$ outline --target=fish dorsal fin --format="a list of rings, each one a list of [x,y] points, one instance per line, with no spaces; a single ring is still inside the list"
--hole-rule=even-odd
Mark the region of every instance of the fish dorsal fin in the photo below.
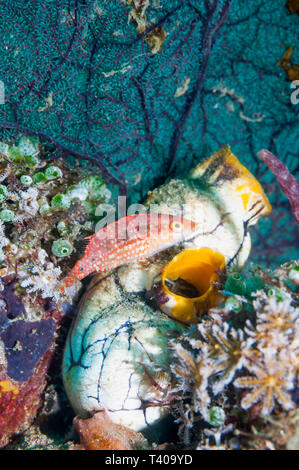
[[[89,236],[87,237],[83,238],[85,239],[80,240],[80,245],[77,250],[80,253],[84,253],[89,244],[92,237],[93,236]]]
[[[118,240],[114,237],[115,238],[109,238],[108,236],[100,240],[97,236],[97,232],[93,235],[85,238],[82,242],[82,253],[88,256],[91,251],[101,252],[104,255],[108,253],[114,248],[117,241]],[[80,250],[81,252],[81,247]]]
[[[248,214],[248,219],[252,216],[251,212],[255,213],[258,206],[258,217],[268,214],[271,210],[271,205],[260,184],[251,172],[244,166],[240,162],[236,156],[232,152],[229,146],[224,146],[221,149],[195,168],[190,174],[191,178],[200,180],[206,185],[210,187],[214,187],[216,192],[219,191],[221,194],[234,199],[238,198],[241,202],[241,206],[244,212]]]

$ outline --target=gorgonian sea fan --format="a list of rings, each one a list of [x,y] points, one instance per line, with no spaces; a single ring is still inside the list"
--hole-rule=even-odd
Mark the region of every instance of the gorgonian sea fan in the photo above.
[[[132,201],[140,200],[148,190],[183,168],[187,168],[224,144],[230,144],[233,151],[264,184],[274,209],[271,224],[265,225],[263,237],[258,240],[256,254],[259,258],[272,258],[272,245],[282,253],[295,245],[296,228],[289,214],[286,203],[274,189],[272,175],[261,166],[256,154],[261,147],[265,147],[282,158],[294,175],[298,168],[298,119],[295,106],[290,103],[290,83],[285,73],[277,64],[285,52],[286,45],[293,45],[292,61],[299,63],[298,25],[299,17],[286,9],[285,0],[245,2],[237,0],[92,0],[56,0],[0,1],[0,45],[2,53],[0,77],[5,83],[5,104],[0,106],[2,140],[18,133],[37,135],[52,144],[53,156],[72,154],[79,159],[93,161],[107,180],[119,186],[122,193],[128,192]],[[287,229],[283,239],[274,240],[281,222]]]

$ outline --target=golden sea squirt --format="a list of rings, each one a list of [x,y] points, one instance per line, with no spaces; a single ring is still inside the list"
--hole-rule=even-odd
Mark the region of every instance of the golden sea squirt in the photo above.
[[[210,307],[213,307],[222,303],[224,299],[216,290],[214,283],[219,280],[219,276],[225,267],[225,259],[222,254],[209,248],[202,248],[200,249],[192,249],[183,251],[173,258],[171,262],[166,266],[162,274],[162,284],[165,295],[173,301],[161,304],[161,310],[175,318],[183,322],[196,322],[199,315],[208,311]],[[192,296],[188,295],[179,295],[172,290],[174,290],[175,282],[170,287],[171,281],[176,281],[179,279],[182,280],[189,285],[195,287],[195,291]]]
[[[192,171],[189,178],[185,180],[169,182],[168,187],[173,185],[178,198],[172,197],[173,206],[187,204],[187,216],[200,225],[201,230],[191,239],[185,241],[182,245],[183,250],[162,267],[155,280],[157,287],[157,302],[160,309],[168,315],[180,321],[188,323],[196,323],[199,316],[223,302],[224,298],[217,291],[215,287],[226,267],[233,266],[237,270],[242,269],[249,255],[251,246],[250,236],[248,228],[256,223],[261,216],[268,214],[271,210],[271,206],[260,184],[252,174],[239,161],[227,145],[199,165]],[[156,202],[159,189],[150,194],[151,204]],[[187,291],[184,295],[184,288],[180,294],[176,288],[183,283]],[[162,200],[157,210],[165,210],[165,204]]]

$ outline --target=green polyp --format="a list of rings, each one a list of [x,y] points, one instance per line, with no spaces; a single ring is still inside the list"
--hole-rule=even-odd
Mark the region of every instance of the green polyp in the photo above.
[[[209,411],[209,414],[208,421],[210,425],[215,427],[219,427],[223,425],[225,421],[225,413],[223,409],[221,407],[217,406],[212,406]]]
[[[268,289],[267,294],[269,296],[276,296],[276,290],[272,287]]]
[[[84,201],[87,199],[88,195],[88,190],[84,186],[76,185],[72,185],[74,186],[70,186],[67,191],[67,195],[72,199],[78,199],[82,201]]]
[[[102,198],[103,194],[103,188],[105,181],[102,177],[101,179],[98,175],[90,175],[79,182],[78,186],[83,187],[84,187],[88,190],[89,198],[92,200],[98,200]]]
[[[8,190],[6,186],[1,184],[0,185],[0,202],[1,202],[5,201],[8,197]]]
[[[236,272],[237,273],[234,273],[230,274],[225,283],[224,289],[235,294],[242,295],[244,295],[246,290],[245,285],[245,281],[242,275],[241,274]]]
[[[57,223],[56,227],[58,231],[61,236],[65,236],[67,233],[68,232],[66,223],[62,220]]]
[[[18,147],[24,156],[29,156],[36,155],[39,151],[38,145],[38,141],[36,139],[23,136],[19,141],[18,146]]]
[[[39,162],[39,160],[36,156],[32,155],[28,155],[24,157],[25,161],[26,167],[30,168],[34,168]]]
[[[48,167],[47,167],[44,173],[47,180],[51,180],[55,179],[60,178],[64,175],[63,174],[59,167],[55,166],[50,166]]]
[[[2,154],[6,156],[10,155],[9,154],[9,148],[8,144],[4,143],[5,142],[0,142],[0,154]]]
[[[20,178],[21,183],[25,186],[29,186],[31,185],[33,180],[32,179],[29,175],[22,175]]]
[[[96,208],[98,207],[98,203],[97,203],[90,201],[87,200],[83,202],[83,204],[86,210],[90,216],[94,216],[95,214]]]
[[[38,172],[33,175],[33,182],[37,184],[40,183],[46,182],[47,180],[44,173],[42,172]]]
[[[294,265],[288,272],[288,278],[291,283],[297,286],[299,285],[299,265]]]
[[[71,202],[70,198],[67,195],[59,193],[52,198],[51,203],[51,207],[59,209],[59,208],[63,209],[71,207],[70,206]]]
[[[237,299],[234,297],[230,297],[226,300],[225,305],[225,307],[228,311],[232,311],[236,313],[239,313],[242,309],[242,302]]]
[[[50,206],[47,200],[45,199],[41,199],[39,203],[39,213],[42,215],[46,213],[50,210]]]
[[[280,289],[272,286],[268,289],[267,293],[268,297],[275,297],[275,298],[277,302],[281,302],[285,300],[288,297],[286,293]]]
[[[24,157],[21,151],[18,147],[14,146],[13,146],[9,148],[8,153],[8,157],[11,161],[16,163],[20,162],[24,162]]]
[[[53,242],[52,247],[52,253],[57,257],[63,257],[67,256],[71,254],[73,250],[73,247],[71,243],[66,239],[61,238]]]
[[[4,209],[0,211],[0,219],[5,222],[9,222],[13,221],[14,217],[15,217],[15,213],[12,211],[8,209]]]

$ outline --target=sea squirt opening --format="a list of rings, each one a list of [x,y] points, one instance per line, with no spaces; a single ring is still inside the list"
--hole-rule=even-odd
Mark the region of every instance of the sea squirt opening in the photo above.
[[[205,313],[210,308],[216,306],[223,302],[224,298],[217,291],[214,284],[219,280],[219,275],[225,266],[225,259],[222,254],[209,248],[194,249],[185,250],[173,258],[171,262],[166,266],[162,274],[162,290],[169,300],[166,304],[161,305],[161,309],[176,319],[183,322],[194,323],[197,321],[198,315]]]

